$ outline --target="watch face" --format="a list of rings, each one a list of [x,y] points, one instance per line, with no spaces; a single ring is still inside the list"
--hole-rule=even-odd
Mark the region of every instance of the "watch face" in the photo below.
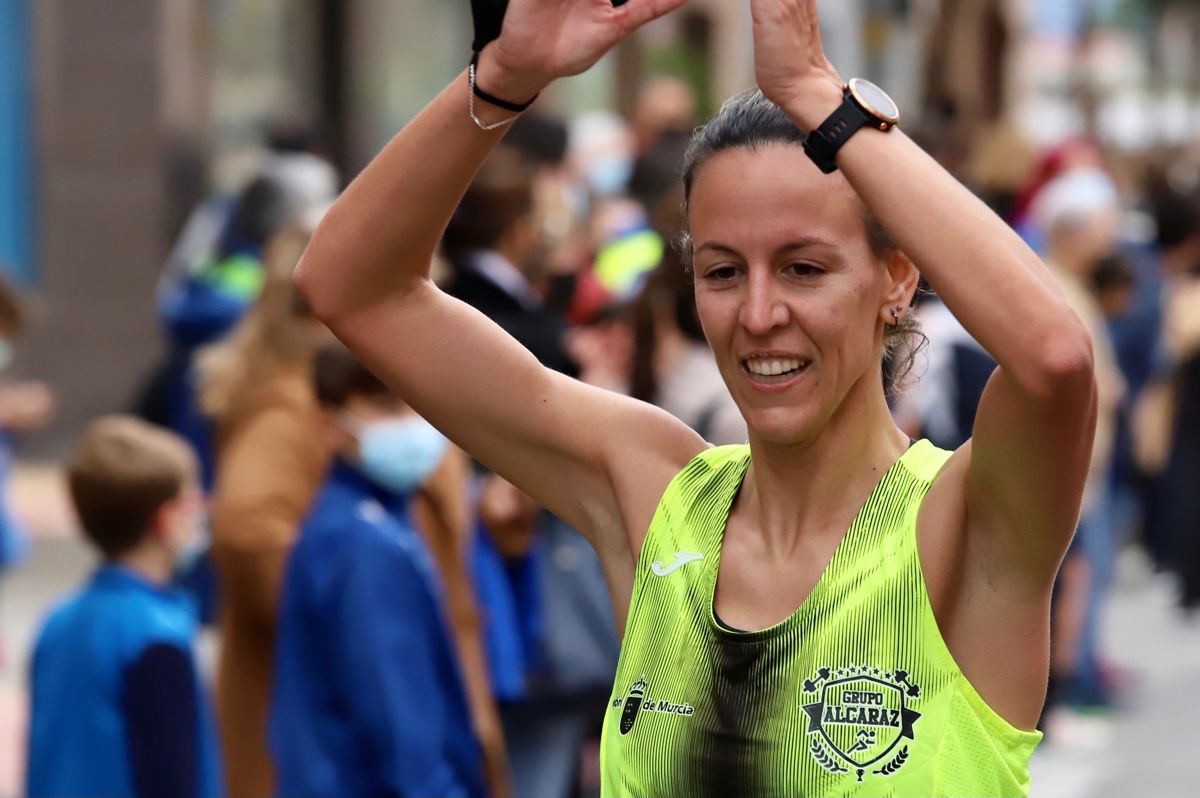
[[[891,125],[899,124],[899,110],[895,103],[887,93],[871,82],[863,79],[852,79],[849,84],[850,91],[862,106],[879,118]]]

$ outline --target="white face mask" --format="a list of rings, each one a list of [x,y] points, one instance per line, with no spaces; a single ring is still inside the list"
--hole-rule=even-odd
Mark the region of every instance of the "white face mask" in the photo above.
[[[202,506],[181,511],[181,516],[174,521],[176,527],[171,533],[175,573],[186,573],[211,547],[211,537],[210,519],[207,509]],[[188,529],[181,529],[185,524]]]
[[[209,550],[211,543],[211,534],[207,515],[197,524],[198,528],[193,533],[185,544],[175,550],[174,555],[174,568],[177,573],[187,573],[205,554]]]

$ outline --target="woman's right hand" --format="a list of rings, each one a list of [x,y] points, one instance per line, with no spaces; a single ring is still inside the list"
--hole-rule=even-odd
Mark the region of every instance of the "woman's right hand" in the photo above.
[[[816,0],[751,0],[753,28],[756,81],[766,97],[787,112],[804,132],[814,130],[842,101],[843,81],[827,58],[822,43]]]
[[[630,0],[622,5],[614,6],[612,0],[510,0],[499,38],[485,48],[480,60],[479,82],[490,92],[515,102],[521,102],[533,96],[555,79],[583,73],[614,46],[644,24],[684,5],[689,0]]]

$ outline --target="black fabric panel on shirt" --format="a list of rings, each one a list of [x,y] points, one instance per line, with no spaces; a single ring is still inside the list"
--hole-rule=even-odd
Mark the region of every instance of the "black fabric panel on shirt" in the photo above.
[[[149,646],[140,658],[126,668],[122,675],[121,705],[124,716],[134,784],[137,798],[190,798],[198,795],[200,746],[197,685],[190,654],[179,646],[162,643]]]

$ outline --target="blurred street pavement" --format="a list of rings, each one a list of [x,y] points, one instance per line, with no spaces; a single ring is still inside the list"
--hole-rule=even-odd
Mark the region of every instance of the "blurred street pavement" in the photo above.
[[[1129,551],[1121,562],[1108,616],[1109,648],[1116,662],[1134,675],[1134,685],[1124,700],[1125,708],[1111,717],[1075,719],[1058,739],[1051,738],[1041,747],[1033,762],[1033,798],[1191,798],[1195,793],[1194,771],[1200,752],[1200,617],[1187,622],[1171,603],[1171,586],[1163,576],[1152,574],[1139,554]],[[83,579],[95,560],[76,534],[59,474],[51,468],[19,470],[12,487],[13,500],[32,530],[34,545],[27,561],[0,584],[0,750],[0,798],[20,795],[26,712],[23,686],[35,628],[52,602]]]
[[[1190,798],[1197,794],[1195,772],[1200,753],[1200,617],[1185,618],[1173,603],[1173,584],[1166,576],[1153,574],[1139,552],[1127,551],[1121,559],[1107,614],[1107,648],[1114,662],[1133,676],[1133,684],[1121,701],[1123,709],[1107,717],[1074,717],[1057,740],[1053,735],[1041,746],[1032,766],[1032,798]]]

